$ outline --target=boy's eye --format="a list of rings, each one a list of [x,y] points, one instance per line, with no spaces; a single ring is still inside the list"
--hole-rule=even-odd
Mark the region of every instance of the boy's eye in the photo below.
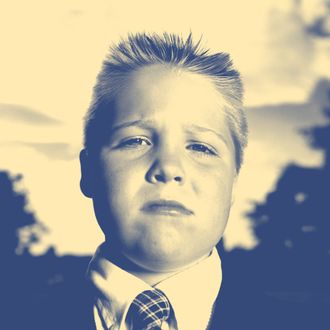
[[[215,156],[217,155],[217,152],[211,147],[204,144],[198,143],[190,143],[186,148],[195,152],[200,153],[204,155]]]
[[[147,145],[151,145],[151,141],[144,137],[132,137],[134,138],[129,138],[119,143],[118,148],[135,148],[141,146]]]

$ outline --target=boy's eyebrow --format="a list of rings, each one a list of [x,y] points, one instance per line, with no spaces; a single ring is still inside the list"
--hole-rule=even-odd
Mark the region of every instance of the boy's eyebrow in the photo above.
[[[116,131],[127,127],[137,126],[146,129],[152,129],[155,125],[154,121],[152,120],[139,119],[137,120],[125,122],[121,124],[115,125],[112,129],[112,131]],[[226,138],[220,133],[210,128],[205,127],[193,124],[189,124],[184,127],[190,131],[195,131],[211,133],[215,135],[221,140],[228,146],[228,142]]]
[[[185,126],[190,130],[193,130],[201,132],[205,132],[214,134],[228,146],[228,142],[226,138],[221,133],[214,130],[210,128],[205,127],[197,125],[189,125]]]
[[[112,131],[116,131],[124,128],[129,127],[135,126],[143,128],[148,129],[152,128],[153,121],[151,120],[145,120],[137,119],[139,120],[130,121],[126,122],[116,125],[112,128]]]

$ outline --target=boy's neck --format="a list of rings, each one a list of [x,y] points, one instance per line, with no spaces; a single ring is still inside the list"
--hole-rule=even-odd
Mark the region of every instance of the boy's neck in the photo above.
[[[129,272],[132,274],[145,282],[151,286],[154,286],[165,279],[170,277],[176,273],[178,272],[176,271],[166,272],[156,273],[158,272],[153,272],[141,269],[137,269]]]
[[[115,248],[110,244],[106,242],[106,256],[111,262],[115,264],[119,267],[142,280],[151,286],[154,286],[160,282],[190,267],[209,256],[209,254],[190,264],[178,269],[169,271],[160,272],[156,272],[142,268],[137,265],[131,261],[122,254],[121,253],[117,253]]]

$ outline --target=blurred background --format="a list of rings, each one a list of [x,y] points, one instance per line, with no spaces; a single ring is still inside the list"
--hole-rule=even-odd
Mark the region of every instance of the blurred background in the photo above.
[[[292,329],[329,329],[330,285],[330,104],[330,0],[253,0],[165,1],[89,1],[85,0],[51,1],[34,0],[26,1],[13,1],[0,4],[0,250],[7,270],[3,272],[5,287],[14,307],[19,294],[21,305],[32,299],[37,305],[39,297],[47,297],[48,288],[60,283],[72,288],[71,280],[78,271],[82,273],[91,255],[103,238],[94,218],[91,201],[82,196],[79,189],[80,172],[78,158],[82,143],[82,120],[90,102],[93,85],[109,45],[130,32],[178,32],[185,36],[191,31],[196,39],[203,35],[203,44],[213,51],[224,51],[230,53],[237,69],[241,72],[245,87],[245,104],[250,125],[250,138],[232,212],[223,242],[219,246],[224,266],[224,282],[235,294],[229,298],[244,317],[229,320],[225,329],[239,329],[247,321],[257,329],[271,328]],[[257,307],[249,308],[251,296]]]

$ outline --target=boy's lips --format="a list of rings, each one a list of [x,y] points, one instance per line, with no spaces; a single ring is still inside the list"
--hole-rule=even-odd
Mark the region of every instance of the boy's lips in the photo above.
[[[143,212],[152,214],[156,214],[172,216],[188,215],[192,215],[195,213],[194,212],[186,207],[182,204],[176,201],[172,200],[165,200],[162,199],[158,200],[150,201],[146,203],[145,203],[141,209]]]

